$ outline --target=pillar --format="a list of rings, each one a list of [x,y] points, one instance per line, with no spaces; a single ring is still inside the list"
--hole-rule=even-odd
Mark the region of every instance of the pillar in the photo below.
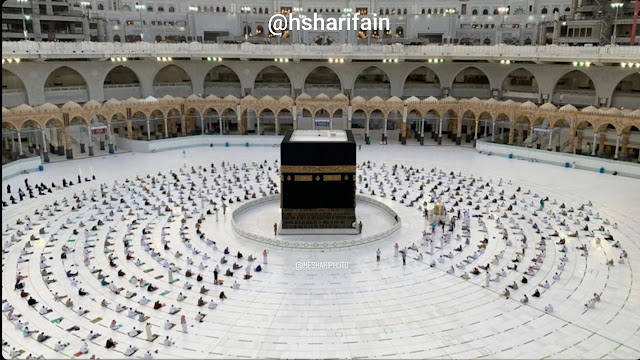
[[[219,116],[219,127],[220,135],[223,135],[224,131],[224,127],[223,120],[222,116]]]
[[[180,114],[179,116],[181,125],[181,134],[182,136],[186,136],[187,125],[186,122],[186,117],[184,114]]]
[[[424,125],[425,119],[423,118],[421,118],[420,123],[420,135],[418,141],[422,144],[424,141]]]
[[[204,124],[204,116],[200,116],[201,124],[201,134],[205,134],[206,132],[206,130]]]
[[[86,153],[86,145],[83,140],[82,130],[81,129],[81,125],[78,124],[78,128],[80,129],[79,138],[80,153]],[[88,129],[88,126],[87,127]]]
[[[513,145],[514,143],[514,131],[515,133],[514,123],[512,122],[510,122],[510,126],[509,135],[508,143],[509,145]]]
[[[133,135],[132,124],[131,119],[126,119],[127,128],[128,136],[127,136],[129,140],[131,140],[133,139]]]
[[[553,132],[554,128],[550,128],[549,131],[549,139],[547,151],[552,151],[552,142]]]
[[[333,116],[331,115],[329,119],[330,121],[330,125],[329,123],[330,127],[330,130],[333,130]]]
[[[91,128],[89,127],[87,127],[88,139],[88,148],[89,156],[94,156],[94,149],[93,142],[91,134]]]
[[[147,140],[150,141],[150,123],[149,119],[146,120],[147,132]]]
[[[47,148],[45,132],[45,129],[42,129],[41,133],[42,137],[42,150],[43,158],[45,162],[49,162],[48,152]]]
[[[165,134],[165,138],[168,138],[168,121],[166,115],[164,118],[164,126]]]
[[[258,136],[261,135],[260,124],[260,117],[258,114],[256,117],[256,123],[257,127],[256,128],[257,134]]]
[[[439,119],[438,130],[438,145],[441,145],[442,143],[442,126],[443,118],[441,118]]]
[[[17,132],[18,136],[18,142],[19,152],[19,156],[23,156],[24,155],[23,152],[21,136],[21,131],[19,131]]]
[[[570,128],[568,144],[569,148],[568,149],[568,153],[574,153],[575,145],[575,134],[576,130],[572,128]],[[559,151],[561,150],[560,148]]]
[[[606,130],[600,133],[599,146],[598,151],[598,155],[602,156],[604,154],[604,150],[606,137]]]
[[[459,114],[457,119],[456,128],[456,145],[461,145],[462,139],[462,128],[463,114]]]
[[[279,119],[277,115],[275,117],[275,134],[278,135],[279,135],[280,131],[280,128]],[[332,117],[331,120],[330,125],[332,125]]]
[[[66,150],[66,155],[67,159],[73,159],[73,154],[72,143],[70,133],[70,127],[71,126],[68,125],[64,126],[64,131]]]
[[[387,128],[388,120],[386,116],[385,115],[384,122],[384,126],[382,134],[382,138],[383,144],[387,139]]]
[[[592,150],[592,156],[596,156],[597,144],[596,145],[597,137],[598,133],[594,131],[593,137]]]
[[[365,143],[368,144],[370,143],[369,130],[370,122],[370,118],[368,114],[367,114],[366,118],[366,122],[365,139]]]
[[[56,128],[56,132],[57,144],[58,149],[57,154],[61,156],[64,155],[64,150],[65,148],[63,140],[63,131],[62,131],[58,128]]]
[[[53,144],[54,142],[54,138],[57,141],[56,132],[54,127],[53,127],[49,129],[50,133],[50,152],[55,153],[56,153],[56,149]],[[56,143],[57,146],[57,142]]]
[[[293,130],[296,130],[297,128],[298,119],[297,112],[297,107],[298,106],[294,105],[292,107],[292,114],[293,126]],[[349,111],[348,129],[351,129],[351,111]],[[351,109],[350,106],[349,109]]]
[[[582,152],[583,135],[583,131],[585,130],[577,130],[577,142],[575,150],[576,153],[581,154]]]
[[[475,147],[478,137],[478,128],[479,122],[477,118],[475,121],[474,131],[473,146]]]
[[[107,135],[108,141],[108,145],[110,154],[115,152],[115,149],[113,139],[113,131],[111,123],[108,123],[107,125],[107,129],[108,137]]]
[[[619,134],[616,139],[616,143],[614,156],[614,160],[618,160],[619,152],[619,148],[621,136]]]
[[[493,122],[492,123],[491,140],[493,142],[495,142],[495,121]]]
[[[406,145],[406,132],[407,112],[407,107],[405,104],[403,107],[402,113],[401,122],[399,125],[399,141],[402,145]]]
[[[627,155],[628,148],[629,134],[624,134],[623,136],[622,134],[621,153],[621,155],[624,157],[622,158],[626,158],[628,154]]]

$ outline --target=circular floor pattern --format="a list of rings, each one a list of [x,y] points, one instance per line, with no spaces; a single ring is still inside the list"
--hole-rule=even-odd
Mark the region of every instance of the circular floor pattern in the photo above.
[[[275,248],[248,241],[234,233],[229,212],[218,217],[206,214],[198,229],[206,235],[202,241],[195,230],[202,206],[198,198],[205,176],[210,193],[204,195],[214,199],[226,175],[219,162],[227,161],[228,196],[242,196],[243,190],[233,184],[235,178],[261,179],[261,184],[248,182],[268,193],[270,180],[277,181],[274,164],[278,149],[189,149],[186,167],[180,151],[151,154],[132,154],[47,165],[45,172],[28,175],[31,183],[56,181],[93,165],[98,181],[106,183],[106,198],[101,197],[99,182],[85,183],[3,209],[3,285],[2,294],[22,322],[53,337],[40,344],[35,334],[25,337],[3,311],[3,356],[8,357],[13,348],[45,358],[72,358],[86,341],[89,352],[76,357],[122,358],[128,346],[136,346],[138,359],[151,350],[153,358],[412,358],[442,357],[465,358],[639,358],[640,292],[633,275],[638,273],[640,184],[635,180],[486,156],[458,148],[368,147],[358,153],[359,173],[370,183],[377,172],[387,196],[376,196],[402,217],[402,227],[388,239],[339,251],[322,252]],[[434,255],[422,241],[422,231],[428,227],[417,206],[388,198],[393,187],[408,199],[418,198],[421,184],[426,194],[437,184],[450,209],[457,200],[459,209],[471,212],[468,233],[458,221],[451,240],[438,250],[442,230],[437,228]],[[485,236],[490,243],[465,270],[491,263],[490,277],[505,269],[506,276],[485,286],[484,274],[462,280],[460,264],[475,253]],[[224,271],[233,262],[254,269],[259,263],[264,270],[245,281],[243,267],[221,285],[214,285],[212,269],[217,265]],[[159,182],[153,187],[146,175],[174,170],[183,188],[173,189],[170,203]],[[543,235],[547,237],[544,260],[526,285],[520,284],[524,268],[533,264]],[[147,342],[144,323],[115,310],[118,304],[144,313],[157,340]],[[313,270],[296,269],[300,262],[348,262],[348,269]],[[523,235],[529,240],[519,271],[509,270]],[[397,242],[401,248],[417,244],[423,257],[411,250],[405,266],[392,245]],[[560,253],[559,237],[547,236],[555,231],[569,233],[578,230],[578,238],[567,237],[567,253]],[[124,291],[117,295],[99,282],[94,266]],[[217,303],[216,309],[197,306],[202,284],[211,291],[202,300]],[[160,288],[152,293],[129,281],[133,275]],[[15,192],[26,177],[22,176],[3,182],[3,200],[8,198],[4,188],[10,183]],[[17,274],[29,276],[23,280],[26,299],[13,289]],[[507,300],[500,295],[507,284],[520,283]],[[180,268],[169,283],[165,260]],[[596,292],[602,297],[592,310],[583,306]],[[53,298],[55,293],[74,299],[71,308]],[[198,171],[197,166],[209,169],[214,157],[217,173]],[[109,337],[119,342],[114,350],[103,347]],[[58,339],[70,343],[62,351],[53,350]],[[608,230],[622,248],[602,238]],[[152,208],[168,203],[173,215]],[[592,237],[582,230],[588,213]],[[189,332],[181,332],[180,315],[185,316]],[[548,197],[544,211],[537,210],[540,197]],[[135,327],[144,331],[133,338],[126,334]],[[623,248],[629,259],[621,264],[617,260]],[[26,303],[29,295],[39,302],[33,309]],[[182,307],[180,313],[169,315],[170,305]],[[113,319],[123,326],[115,331],[108,328]],[[391,165],[396,163],[406,166],[393,175]],[[78,272],[76,285],[64,272]],[[54,213],[36,216],[48,204]],[[85,340],[90,331],[101,334],[93,340]],[[167,305],[158,310],[152,308],[156,300]],[[268,249],[268,264],[263,264],[262,251]],[[537,234],[528,220],[537,223],[542,233]],[[374,257],[378,247],[383,252],[379,263]],[[526,294],[531,298],[527,305],[518,301]],[[201,272],[205,279],[201,283],[192,278]],[[67,259],[61,259],[63,245],[68,248]],[[547,280],[551,284],[547,290],[537,285]],[[539,299],[530,296],[537,289],[543,292]],[[165,331],[166,320],[178,325]],[[131,250],[136,259],[126,260],[126,252]],[[85,237],[81,222],[92,231]],[[53,311],[41,316],[42,305]],[[79,306],[91,312],[78,316]],[[79,201],[85,205],[78,211],[72,211]],[[89,253],[89,266],[85,266],[85,248]],[[235,280],[241,285],[237,290],[229,287]],[[512,244],[501,238],[505,229]],[[196,321],[199,312],[207,315],[201,322]],[[48,268],[41,274],[40,258]],[[207,244],[207,237],[216,242],[216,248]],[[219,292],[224,291],[228,298],[220,301]],[[79,297],[79,287],[90,293]],[[578,245],[589,249],[584,257]],[[577,210],[591,199],[593,205]],[[606,266],[607,259],[614,259],[614,266]],[[171,346],[161,343],[169,335]],[[180,292],[188,297],[178,303]],[[549,303],[555,311],[544,312]],[[233,257],[240,250],[244,259]],[[258,258],[248,263],[249,254]],[[230,262],[221,265],[223,255]],[[361,165],[371,160],[371,168]],[[187,279],[187,269],[195,274]],[[127,291],[137,294],[127,299]],[[231,255],[222,254],[228,246]],[[119,278],[118,269],[127,274]],[[454,274],[446,273],[454,265]]]
[[[374,198],[356,194],[356,212],[357,220],[367,224],[362,233],[354,235],[336,235],[322,234],[308,235],[280,234],[274,235],[272,226],[280,221],[280,210],[279,195],[270,195],[259,199],[250,201],[237,207],[232,214],[232,225],[235,231],[242,237],[268,245],[293,249],[316,250],[324,251],[362,245],[368,243],[381,240],[391,235],[401,227],[400,218],[396,221],[397,214],[385,203]]]

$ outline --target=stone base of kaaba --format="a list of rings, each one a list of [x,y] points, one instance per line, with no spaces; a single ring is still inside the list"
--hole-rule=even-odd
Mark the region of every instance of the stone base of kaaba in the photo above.
[[[283,208],[281,215],[281,226],[283,230],[308,229],[354,229],[353,225],[356,220],[355,212],[355,208],[324,208],[302,209],[291,209]]]
[[[282,223],[278,223],[278,235],[358,235],[359,233],[358,229],[352,228],[325,228],[321,229],[315,228],[304,228],[282,229]]]

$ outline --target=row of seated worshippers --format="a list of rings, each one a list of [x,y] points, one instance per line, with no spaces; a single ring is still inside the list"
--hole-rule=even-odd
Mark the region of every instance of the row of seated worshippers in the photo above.
[[[475,266],[471,273],[477,275],[481,274],[480,268],[484,270],[486,286],[493,282],[498,282],[509,273],[518,272],[518,264],[523,261],[527,247],[527,238],[521,224],[529,225],[530,231],[540,237],[540,241],[536,243],[536,252],[520,281],[522,285],[528,283],[528,278],[535,276],[546,258],[546,247],[548,239],[560,236],[556,226],[570,238],[578,238],[579,229],[587,238],[594,237],[594,231],[586,224],[584,228],[571,230],[570,224],[581,226],[584,221],[602,220],[602,224],[596,231],[601,232],[607,241],[614,241],[609,229],[604,228],[611,223],[591,210],[592,202],[581,205],[575,210],[553,200],[552,205],[557,205],[557,211],[549,209],[545,212],[544,205],[548,198],[542,199],[540,208],[534,201],[540,197],[530,191],[522,192],[520,187],[506,200],[504,189],[497,194],[491,182],[475,186],[473,177],[468,183],[466,177],[458,179],[456,188],[452,190],[456,177],[452,172],[448,176],[441,170],[436,178],[434,169],[426,177],[423,170],[394,165],[391,172],[386,171],[384,164],[380,170],[374,164],[367,162],[358,167],[363,171],[357,176],[361,194],[366,189],[371,189],[370,194],[375,195],[374,189],[378,189],[378,196],[385,197],[389,187],[394,188],[389,192],[395,202],[399,192],[401,200],[412,199],[407,206],[413,206],[424,197],[425,189],[430,184],[435,184],[427,195],[431,203],[435,202],[436,196],[445,197],[445,203],[451,207],[448,211],[452,214],[458,214],[450,219],[449,231],[445,231],[443,221],[439,249],[443,250],[437,261],[444,264],[446,258],[453,259],[454,255],[450,250],[448,254],[444,251],[444,244],[448,244],[453,237],[460,242],[464,237],[464,246],[461,242],[453,251],[462,252],[469,245],[470,211],[485,210],[473,215],[478,220],[480,233],[488,233],[486,219],[495,221],[495,228],[499,230],[506,245],[510,247],[515,243],[521,244],[510,265],[498,269],[492,278],[489,269],[496,269],[504,255],[504,250],[494,256],[489,264]],[[564,237],[556,243],[562,255],[552,278],[539,283],[532,293],[532,297],[539,297],[556,282],[560,280],[564,267],[569,260],[567,254],[566,240]],[[486,234],[475,251],[455,266],[451,265],[447,272],[454,275],[456,268],[463,270],[483,254],[489,242]],[[422,246],[430,247],[431,251],[424,252],[432,255],[435,239],[435,223],[431,233],[424,231]],[[403,180],[411,186],[420,182],[418,194],[409,190],[401,192]],[[455,221],[461,218],[462,209],[462,233],[454,236]],[[519,290],[518,282],[515,281],[505,289],[506,296],[510,295],[510,290]],[[409,249],[419,252],[415,260],[423,261],[423,256],[414,242]],[[428,218],[427,202],[417,208]],[[547,235],[543,235],[538,220],[546,229],[554,231]],[[622,250],[618,262],[622,263],[627,256],[626,250]],[[583,256],[587,256],[587,244],[575,247],[584,251]],[[436,257],[432,257],[430,267],[436,267]],[[464,272],[461,277],[469,280],[468,272]],[[553,307],[550,303],[545,310],[553,312]],[[480,194],[484,188],[490,189],[484,196]],[[530,299],[526,295],[521,300],[524,304]],[[596,247],[601,244],[598,236],[595,241]],[[609,259],[606,264],[613,267],[613,260]],[[507,227],[512,230],[513,236],[509,237]],[[531,213],[529,219],[524,215],[527,210]],[[460,196],[467,189],[467,198]],[[614,222],[612,229],[618,229],[618,225]],[[592,305],[595,301],[591,299],[586,305]],[[502,178],[496,186],[503,186]],[[522,214],[513,210],[520,207]],[[620,242],[615,242],[614,247],[620,247]],[[502,212],[501,216],[493,215],[497,212]],[[496,204],[495,209],[491,209],[492,204]],[[408,252],[406,247],[401,252]],[[478,182],[483,183],[481,177]],[[442,190],[437,192],[439,186]]]
[[[217,277],[222,274],[220,266],[227,262],[227,257],[236,257],[233,266],[226,269],[223,276],[233,277],[236,270],[244,269],[244,279],[248,280],[266,264],[266,249],[263,255],[265,264],[251,265],[257,259],[251,255],[246,257],[238,250],[233,256],[228,246],[222,251],[218,250],[217,243],[206,236],[201,227],[205,220],[218,212],[218,203],[229,204],[234,198],[232,185],[254,199],[253,185],[248,183],[250,173],[253,168],[256,176],[251,176],[257,183],[264,182],[272,194],[277,185],[270,177],[272,169],[264,164],[254,163],[252,167],[230,165],[222,168],[223,176],[217,175],[213,164],[209,176],[204,168],[195,169],[189,174],[180,169],[180,175],[171,172],[172,179],[181,185],[172,184],[179,195],[176,202],[167,189],[173,186],[168,182],[163,183],[152,176],[114,184],[110,189],[105,183],[89,194],[74,195],[73,206],[66,199],[45,206],[48,210],[42,211],[39,221],[47,221],[46,231],[39,234],[48,234],[47,247],[52,246],[69,231],[75,236],[83,232],[82,240],[71,245],[63,244],[60,248],[60,258],[63,262],[66,277],[72,286],[77,288],[79,299],[90,294],[77,279],[79,272],[84,270],[76,268],[72,260],[64,261],[75,253],[77,244],[82,243],[83,265],[105,289],[123,298],[114,306],[105,297],[100,303],[101,307],[127,316],[140,322],[148,321],[153,311],[162,309],[167,305],[158,300],[153,302],[147,297],[159,288],[142,275],[126,277],[124,262],[130,262],[140,269],[148,261],[156,260],[157,269],[167,270],[170,285],[175,282],[174,275],[179,273],[185,276],[182,288],[176,298],[177,303],[185,300],[193,285],[189,282],[197,271],[195,281],[202,284],[199,288],[200,295],[206,295],[213,286],[221,288],[217,297],[222,301],[227,298],[223,286],[223,280]],[[168,218],[167,225],[174,219],[180,219],[179,239],[191,256],[203,258],[196,270],[190,268],[194,265],[191,257],[187,257],[185,270],[176,264],[182,257],[179,251],[172,252],[168,251],[172,239],[170,226],[162,227],[160,233],[162,249],[157,252],[154,247],[152,222]],[[25,231],[19,235],[14,233],[12,239],[4,244],[3,251],[7,254],[11,247],[22,242],[24,236],[36,226],[27,216],[16,225],[25,225]],[[53,300],[62,302],[78,316],[84,316],[90,311],[74,304],[75,294],[60,295],[56,290]],[[51,270],[50,260],[41,255],[40,262],[41,274],[48,285],[58,280]],[[34,309],[38,302],[25,291],[24,278],[19,271],[15,287]],[[202,250],[192,244],[187,219],[195,220],[196,236],[206,250]],[[41,239],[37,237],[28,239],[22,250],[19,263],[30,261],[32,241]],[[123,255],[120,259],[115,254],[115,243],[119,229],[126,229],[121,239],[124,246]],[[206,301],[200,296],[195,305],[213,310],[218,306],[214,300]],[[147,255],[135,256],[133,236],[140,235],[140,247]],[[96,266],[96,252],[105,254],[104,261],[110,265],[105,269]],[[171,304],[167,314],[177,316],[181,309],[177,304]],[[54,216],[63,224],[57,231],[53,231],[51,222]],[[223,256],[219,264],[207,254],[219,251]],[[98,235],[106,231],[103,246],[97,251]],[[194,320],[202,322],[206,314],[199,311]],[[240,283],[236,279],[230,287],[235,290],[240,289]],[[167,319],[164,327],[167,331],[174,324]],[[12,321],[16,319],[18,324],[20,315],[11,313]],[[267,192],[258,187],[259,196],[266,196]],[[115,318],[112,322],[112,328],[120,329]],[[200,179],[199,183],[190,180],[193,174]],[[68,331],[79,331],[79,326],[71,326]],[[86,354],[86,347],[84,342],[80,351]],[[219,201],[210,201],[204,193]],[[44,316],[51,312],[42,310],[40,315]],[[207,182],[220,185],[206,186]],[[60,217],[67,210],[69,215]],[[121,277],[130,279],[122,282]],[[41,337],[42,342],[49,340]],[[30,335],[37,332],[30,330]]]
[[[12,192],[12,188],[10,184],[7,184],[6,189],[6,194],[3,194],[2,207],[5,208],[11,205],[16,205],[26,199],[34,199],[40,196],[44,196],[52,193],[56,190],[61,190],[74,185],[73,181],[67,181],[66,178],[62,178],[61,185],[57,185],[53,181],[50,186],[48,186],[42,182],[38,184],[32,185],[29,184],[29,179],[25,178],[24,180],[26,192],[21,188],[16,191],[17,199]],[[96,181],[95,174],[90,177],[85,177],[84,182]],[[77,184],[82,184],[82,178],[79,174],[78,177]],[[34,193],[34,189],[38,192],[36,196]]]

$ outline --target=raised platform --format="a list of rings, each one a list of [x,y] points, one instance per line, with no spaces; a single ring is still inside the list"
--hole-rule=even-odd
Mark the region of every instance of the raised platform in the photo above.
[[[283,235],[358,235],[359,233],[357,229],[353,228],[323,229],[282,229],[282,223],[279,223],[278,230],[278,234]]]

